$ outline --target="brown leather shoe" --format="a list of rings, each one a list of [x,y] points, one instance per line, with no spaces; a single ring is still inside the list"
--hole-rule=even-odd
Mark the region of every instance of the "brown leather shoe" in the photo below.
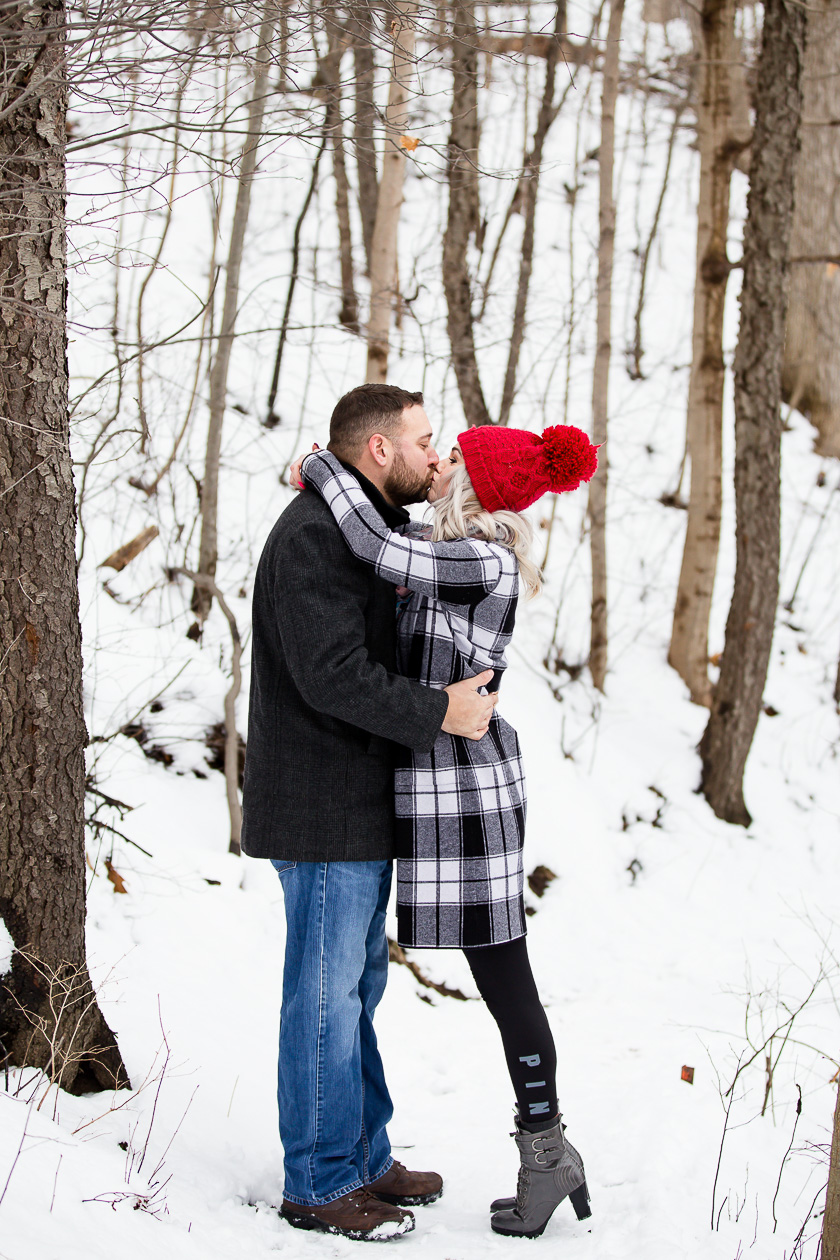
[[[413,1214],[384,1202],[372,1194],[366,1186],[342,1196],[325,1205],[300,1205],[284,1200],[280,1210],[280,1216],[295,1228],[318,1231],[343,1236],[354,1240],[387,1241],[411,1232],[415,1225]]]
[[[419,1172],[407,1170],[399,1161],[394,1161],[388,1171],[375,1181],[369,1184],[366,1188],[386,1203],[404,1207],[418,1206],[431,1203],[441,1197],[443,1188],[442,1178],[436,1172]]]

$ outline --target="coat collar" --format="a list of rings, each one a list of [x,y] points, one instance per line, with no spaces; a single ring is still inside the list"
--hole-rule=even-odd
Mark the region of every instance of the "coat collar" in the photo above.
[[[389,528],[396,529],[410,522],[411,518],[406,510],[388,503],[376,486],[368,479],[353,465],[340,459],[342,466],[356,478],[365,494],[373,506],[384,519]]]

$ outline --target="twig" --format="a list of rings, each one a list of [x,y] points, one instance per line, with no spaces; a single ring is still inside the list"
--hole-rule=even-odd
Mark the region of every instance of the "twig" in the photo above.
[[[723,1149],[728,1126],[729,1118],[734,1099],[731,1086],[727,1093],[729,1096],[729,1101],[726,1108],[723,1130],[719,1150],[713,1185],[711,1216],[711,1229],[714,1231],[716,1227],[715,1222],[715,1210],[716,1192],[722,1159]],[[738,1067],[736,1071],[736,1081],[741,1067],[741,1056],[739,1056],[738,1063]]]
[[[797,1083],[798,1098],[796,1108],[794,1125],[789,1145],[781,1164],[772,1203],[773,1229],[774,1234],[777,1228],[778,1223],[775,1210],[777,1199],[786,1162],[790,1154],[795,1137],[796,1130],[802,1110],[802,1093],[801,1088]]]

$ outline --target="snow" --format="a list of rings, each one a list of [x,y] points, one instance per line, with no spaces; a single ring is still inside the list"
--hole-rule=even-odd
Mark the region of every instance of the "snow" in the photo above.
[[[533,1253],[618,1260],[780,1259],[816,1252],[837,1066],[838,723],[832,694],[840,637],[838,467],[813,455],[811,428],[795,414],[784,437],[783,606],[778,625],[762,717],[746,773],[749,829],[720,823],[698,793],[697,746],[706,718],[665,663],[685,515],[658,500],[675,487],[682,454],[690,336],[696,158],[682,139],[649,272],[643,381],[629,381],[622,362],[637,292],[636,240],[647,232],[660,182],[670,118],[647,102],[648,152],[639,149],[640,102],[624,96],[618,105],[621,159],[610,434],[610,669],[606,697],[593,692],[586,673],[588,566],[581,494],[558,503],[544,596],[521,609],[501,709],[519,730],[530,786],[526,870],[543,863],[558,875],[540,899],[528,892],[532,963],[557,1041],[559,1094],[570,1137],[585,1159],[594,1216],[580,1223],[563,1203]],[[281,888],[269,864],[229,856],[224,778],[206,766],[203,731],[221,718],[231,656],[226,622],[214,611],[201,646],[187,639],[189,584],[160,578],[194,554],[195,475],[200,475],[207,398],[202,384],[194,422],[165,492],[150,500],[125,483],[148,468],[128,437],[118,437],[91,470],[83,514],[87,537],[81,580],[91,770],[101,790],[132,808],[99,813],[128,839],[90,831],[88,946],[102,1007],[118,1038],[134,1089],[71,1099],[28,1070],[0,1077],[0,1258],[22,1260],[351,1256],[357,1243],[291,1229],[278,1217],[283,1175],[273,1093],[284,936]],[[250,585],[261,543],[291,492],[277,484],[281,468],[323,431],[333,398],[359,378],[362,346],[334,327],[335,292],[310,272],[334,273],[332,186],[326,175],[304,234],[306,265],[295,306],[301,330],[293,329],[281,380],[281,428],[259,428],[288,264],[288,241],[312,151],[291,142],[266,158],[243,283],[242,326],[255,331],[235,345],[232,396],[249,414],[227,413],[219,579],[247,643]],[[443,1199],[415,1210],[417,1229],[393,1245],[424,1260],[476,1260],[526,1246],[490,1233],[488,1202],[516,1187],[510,1091],[498,1036],[458,952],[411,951],[424,973],[464,991],[465,1003],[421,987],[407,969],[394,964],[377,1025],[396,1110],[391,1133],[397,1159],[444,1175]],[[593,342],[592,294],[597,192],[593,163],[581,163],[573,232],[575,305],[567,414],[562,414],[570,286],[566,183],[597,137],[597,96],[580,88],[574,110],[552,131],[540,197],[537,263],[514,423],[587,422]],[[424,389],[445,450],[463,422],[445,355],[445,316],[439,284],[440,152],[447,130],[447,77],[428,69],[407,193],[401,274],[415,276],[419,295],[397,338],[394,378]],[[206,286],[205,193],[198,181],[173,221],[162,273],[149,290],[147,340],[183,323]],[[486,90],[487,204],[500,216],[511,192],[523,120],[511,106],[514,62]],[[156,468],[185,415],[189,346],[164,348],[148,361]],[[513,228],[480,334],[487,393],[497,399],[517,263]],[[75,284],[92,329],[72,346],[77,381],[94,380],[107,356],[108,287],[94,267]],[[720,650],[734,567],[731,396],[727,398],[725,536],[712,620],[711,651]],[[99,560],[151,522],[162,535],[103,591]],[[137,261],[152,255],[161,223],[150,214],[131,219],[121,248]],[[105,388],[78,417],[78,449],[85,451],[111,397]],[[123,272],[121,306],[127,328],[143,268]],[[765,1102],[765,1041],[774,1030],[772,1088]],[[729,362],[738,327],[734,289],[726,325]],[[147,729],[144,747],[118,730],[133,720]],[[78,171],[79,198],[101,178],[93,168]],[[128,892],[118,896],[104,870],[110,856]],[[628,57],[642,45],[638,21],[625,29]],[[742,179],[734,186],[735,239],[745,198]],[[169,768],[143,754],[156,743],[173,756]],[[588,30],[589,16],[576,8],[568,25]]]

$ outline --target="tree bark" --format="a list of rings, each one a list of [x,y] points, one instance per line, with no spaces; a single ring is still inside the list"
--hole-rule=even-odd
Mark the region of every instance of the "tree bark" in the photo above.
[[[402,203],[406,154],[399,142],[408,122],[408,90],[414,55],[414,20],[417,9],[416,0],[396,0],[391,27],[393,42],[393,55],[388,104],[385,117],[385,147],[378,193],[377,210],[371,249],[370,280],[371,287],[366,382],[385,382],[387,377],[392,309],[396,295],[398,223]]]
[[[796,168],[794,221],[791,238],[791,257],[840,254],[840,217],[837,210],[840,193],[840,97],[840,0],[818,0],[809,11],[810,26],[803,84],[803,112],[802,145]],[[817,430],[816,450],[823,455],[840,457],[840,268],[834,263],[817,262],[797,265],[791,275],[782,386],[784,400],[805,414]]]
[[[743,796],[743,773],[759,716],[772,641],[779,586],[781,403],[781,382],[786,306],[786,288],[793,207],[793,182],[802,106],[801,81],[806,33],[806,10],[792,0],[766,0],[761,54],[757,74],[755,130],[743,254],[744,266],[739,335],[735,359],[735,423],[736,571],[718,683],[714,691],[710,717],[701,742],[702,790],[717,816],[746,826],[751,821]]]
[[[611,351],[612,277],[616,216],[613,186],[615,131],[615,110],[618,88],[620,35],[625,0],[612,0],[604,58],[600,149],[599,154],[599,237],[597,291],[596,344],[592,394],[593,443],[602,445],[607,439],[608,385]],[[606,451],[601,451],[597,473],[589,483],[588,512],[590,523],[592,587],[589,667],[594,684],[600,691],[604,690],[607,665],[607,591],[606,512],[608,461]]]
[[[824,1220],[823,1221],[821,1260],[840,1260],[840,1085],[838,1089],[835,1105]]]
[[[536,208],[543,151],[548,132],[557,115],[554,100],[556,69],[560,48],[560,42],[566,21],[566,0],[558,0],[555,13],[555,48],[546,56],[546,72],[543,95],[537,120],[532,148],[525,161],[522,181],[524,226],[520,260],[520,268],[508,361],[503,387],[499,419],[500,425],[507,425],[514,397],[519,358],[524,337],[527,302],[533,262]]]
[[[708,630],[720,538],[722,455],[722,423],[725,368],[723,353],[723,323],[729,266],[727,243],[731,175],[739,146],[732,139],[730,69],[734,54],[735,0],[705,0],[701,14],[700,77],[697,106],[697,128],[700,162],[692,357],[687,414],[687,441],[691,474],[686,536],[676,599],[668,661],[686,683],[695,704],[711,705],[711,686],[708,676]]]
[[[210,411],[203,478],[201,488],[201,528],[198,571],[211,578],[215,576],[218,552],[218,498],[221,445],[227,390],[228,372],[238,310],[239,282],[245,235],[250,211],[251,189],[262,132],[270,65],[270,51],[277,15],[276,0],[267,0],[256,47],[253,89],[248,115],[248,130],[241,156],[233,221],[227,262],[224,304],[216,352],[210,373]],[[192,606],[200,622],[205,620],[210,611],[212,595],[208,587],[195,587]]]
[[[443,283],[447,306],[447,325],[455,374],[466,420],[469,426],[492,423],[481,385],[475,347],[472,310],[472,285],[468,262],[469,244],[479,227],[478,160],[479,135],[477,95],[479,46],[475,15],[475,0],[459,0],[453,7],[452,62],[453,86],[452,122],[448,148],[449,207],[443,246]]]
[[[0,984],[0,1062],[44,1068],[53,1082],[77,1092],[129,1083],[117,1045],[98,1008],[85,959],[84,750],[87,738],[83,714],[81,642],[75,560],[75,513],[67,400],[65,210],[66,85],[63,71],[65,14],[62,0],[20,0],[4,10],[4,58],[0,75],[0,170],[3,187],[0,214],[0,534],[6,541],[0,573],[0,736],[4,768],[0,790],[0,913],[16,947],[11,969]]]
[[[378,199],[377,163],[374,136],[376,113],[374,97],[375,69],[373,46],[373,22],[369,4],[363,0],[351,7],[349,23],[353,36],[355,83],[355,113],[353,138],[358,180],[358,196],[368,274],[370,274],[372,248]]]

